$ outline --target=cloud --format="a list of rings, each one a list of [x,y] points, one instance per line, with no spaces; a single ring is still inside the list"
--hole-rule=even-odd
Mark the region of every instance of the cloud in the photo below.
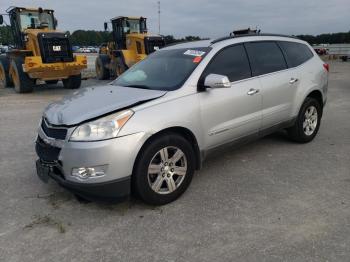
[[[325,1],[313,0],[296,0],[292,1],[280,0],[247,0],[243,1],[231,0],[161,0],[161,34],[173,34],[177,37],[189,35],[198,35],[204,37],[215,37],[227,35],[231,30],[258,26],[263,32],[293,34],[317,34],[331,32],[350,31],[350,5],[348,0],[329,0]],[[113,17],[121,15],[130,16],[143,16],[148,18],[148,26],[151,32],[157,33],[158,27],[157,0],[129,0],[125,1],[117,0],[73,0],[14,0],[10,5],[23,6],[38,6],[55,9],[60,29],[73,31],[79,29],[103,30],[103,23]]]

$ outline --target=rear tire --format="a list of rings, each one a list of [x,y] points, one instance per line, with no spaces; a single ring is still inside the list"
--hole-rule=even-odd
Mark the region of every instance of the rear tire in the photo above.
[[[77,75],[75,75],[68,77],[70,78],[64,79],[62,80],[64,87],[64,88],[69,89],[78,89],[81,85],[81,74]]]
[[[12,59],[10,65],[12,70],[11,75],[11,77],[15,87],[15,91],[18,93],[29,93],[33,91],[33,88],[35,84],[35,80],[31,79],[24,71],[23,73],[23,69],[22,65],[24,64],[24,58],[20,57],[16,57]]]
[[[47,84],[57,84],[58,82],[58,80],[48,80],[44,82]]]
[[[181,196],[188,187],[191,182],[195,168],[195,155],[191,144],[183,137],[173,133],[169,133],[155,139],[154,139],[147,143],[139,154],[135,165],[132,179],[133,183],[133,192],[146,203],[154,205],[163,205],[172,202]],[[167,150],[165,155],[163,150]],[[175,156],[178,151],[178,157]]]
[[[101,54],[96,58],[95,65],[96,75],[99,80],[105,80],[110,78],[110,74],[109,69],[107,69],[108,64],[110,63],[110,59],[108,55],[102,54]]]
[[[306,143],[312,141],[318,132],[320,126],[322,113],[322,107],[316,99],[309,97],[307,97],[302,105],[295,123],[291,128],[287,129],[288,134],[291,139],[296,142],[301,143]]]
[[[13,87],[13,83],[10,77],[9,72],[9,65],[10,67],[9,59],[5,56],[0,56],[0,82],[3,87]]]

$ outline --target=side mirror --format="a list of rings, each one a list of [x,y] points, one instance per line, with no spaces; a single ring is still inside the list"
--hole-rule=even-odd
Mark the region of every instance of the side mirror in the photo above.
[[[3,19],[3,15],[0,15],[0,25],[2,25],[4,21]]]
[[[58,24],[58,22],[56,18],[54,18],[54,27],[56,28]]]
[[[205,78],[204,82],[204,86],[206,87],[213,88],[229,88],[231,87],[231,83],[227,76],[216,74],[210,74]]]
[[[104,22],[104,30],[107,31],[108,30],[108,26],[107,22]]]

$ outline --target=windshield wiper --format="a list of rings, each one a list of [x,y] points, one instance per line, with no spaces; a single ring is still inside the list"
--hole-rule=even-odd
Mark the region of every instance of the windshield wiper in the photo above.
[[[152,88],[146,85],[139,85],[135,84],[137,85],[127,85],[124,87],[130,87],[144,89],[152,89]]]

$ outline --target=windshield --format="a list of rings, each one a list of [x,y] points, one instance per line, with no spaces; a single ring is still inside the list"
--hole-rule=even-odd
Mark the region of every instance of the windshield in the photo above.
[[[45,11],[41,13],[37,11],[23,11],[18,15],[20,16],[20,20],[21,30],[24,30],[29,28],[32,29],[39,29],[43,27],[48,27],[48,29],[54,29],[54,25],[53,16],[52,14]]]
[[[128,21],[124,20],[123,26],[124,28],[124,33],[140,33],[140,21],[138,20],[133,19],[129,19]]]
[[[209,46],[204,48],[179,49],[169,50],[160,50],[153,53],[146,58],[129,69],[113,82],[114,85],[141,88],[147,89],[171,91],[177,89],[182,85],[204,57],[211,49]]]

